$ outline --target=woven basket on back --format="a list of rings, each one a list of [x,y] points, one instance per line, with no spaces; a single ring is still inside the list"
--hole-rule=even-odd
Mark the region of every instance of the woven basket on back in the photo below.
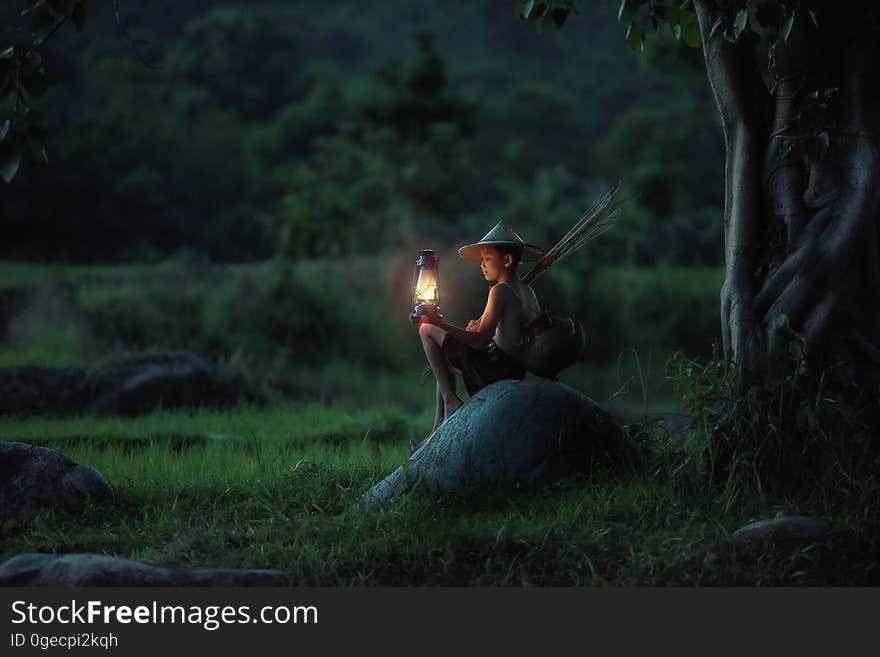
[[[544,378],[554,378],[565,369],[581,358],[585,343],[582,323],[575,318],[561,317],[545,311],[528,325],[529,345],[525,355],[525,367],[533,373]],[[530,284],[554,264],[580,248],[614,225],[621,212],[621,203],[615,198],[620,187],[619,181],[595,202],[572,228],[522,279],[523,283]]]
[[[525,366],[531,373],[544,378],[554,378],[565,369],[581,358],[585,344],[585,336],[581,322],[573,318],[558,317],[546,310],[527,326],[529,334],[529,346],[526,353]]]

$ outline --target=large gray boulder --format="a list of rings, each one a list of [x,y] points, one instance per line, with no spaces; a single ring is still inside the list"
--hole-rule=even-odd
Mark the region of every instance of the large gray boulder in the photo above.
[[[85,586],[289,586],[288,577],[279,571],[261,569],[241,570],[218,568],[191,568],[169,565],[156,565],[98,554],[76,554],[58,555],[34,553],[15,556],[0,565],[0,586],[58,586],[62,587]]]
[[[373,504],[382,504],[421,481],[429,492],[456,491],[483,483],[503,482],[528,486],[542,486],[577,472],[588,472],[597,464],[643,466],[645,459],[641,449],[612,417],[590,398],[564,384],[554,381],[524,379],[499,381],[480,390],[434,432],[407,462],[363,494],[352,508]]]
[[[19,442],[0,441],[0,519],[11,519],[21,524],[27,524],[41,509],[54,508],[79,510],[88,496],[101,500],[113,491],[106,479],[93,468],[79,465],[55,450]]]

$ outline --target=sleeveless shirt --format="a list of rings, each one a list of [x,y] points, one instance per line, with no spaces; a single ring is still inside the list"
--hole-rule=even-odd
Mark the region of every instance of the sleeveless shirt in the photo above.
[[[506,285],[520,302],[515,308],[513,315],[514,325],[509,327],[505,319],[511,319],[508,308],[499,319],[493,340],[507,354],[516,357],[520,356],[526,348],[525,339],[527,335],[524,327],[540,314],[540,305],[536,308],[523,301],[515,288],[507,283],[498,283],[498,285]],[[529,299],[531,303],[537,299]]]

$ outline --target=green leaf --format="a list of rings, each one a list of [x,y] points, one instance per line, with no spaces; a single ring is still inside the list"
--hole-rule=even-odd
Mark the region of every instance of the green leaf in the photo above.
[[[815,10],[809,9],[809,14],[815,27],[818,29],[818,23],[816,15],[814,11]]]
[[[682,38],[687,45],[691,47],[697,47],[701,42],[701,37],[698,19],[694,13],[683,13],[681,21],[681,34]]]
[[[637,12],[641,4],[640,0],[621,0],[618,15],[618,21],[625,23],[631,23]]]
[[[723,17],[719,16],[714,22],[708,36],[710,40],[716,35],[716,33],[723,24]]]
[[[10,183],[18,171],[22,155],[22,151],[10,144],[0,145],[0,176],[6,183]]]
[[[786,42],[788,41],[793,25],[795,18],[795,12],[793,11],[784,20],[781,33],[784,40]]]
[[[732,24],[729,29],[725,32],[725,36],[729,41],[734,42],[738,41],[744,30],[747,20],[747,11],[743,9],[738,11]]]
[[[764,26],[761,23],[758,17],[758,4],[757,0],[748,0],[747,8],[748,20],[748,25],[750,29],[758,35],[762,35],[766,30]]]
[[[15,46],[11,46],[0,52],[0,59],[11,59],[14,55],[15,50]]]
[[[7,119],[6,121],[0,124],[0,141],[4,140],[8,133],[10,126],[10,120]]]
[[[535,23],[539,31],[542,32],[546,25],[546,22],[550,14],[548,10],[549,8],[548,4],[544,3],[538,3],[532,13],[532,17],[535,19]]]
[[[643,49],[643,42],[644,34],[642,28],[634,23],[630,23],[625,35],[625,39],[629,47],[635,52],[641,52]]]
[[[522,18],[528,20],[533,9],[535,4],[535,0],[526,0],[522,6],[522,10],[521,14]]]

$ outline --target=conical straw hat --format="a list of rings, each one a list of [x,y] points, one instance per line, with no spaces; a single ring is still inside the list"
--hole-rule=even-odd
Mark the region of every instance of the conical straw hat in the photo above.
[[[524,242],[514,231],[499,221],[479,242],[461,247],[457,250],[460,257],[468,261],[480,262],[480,247],[486,245],[505,245],[522,247],[522,262],[538,260],[544,255],[544,251],[538,247]]]

